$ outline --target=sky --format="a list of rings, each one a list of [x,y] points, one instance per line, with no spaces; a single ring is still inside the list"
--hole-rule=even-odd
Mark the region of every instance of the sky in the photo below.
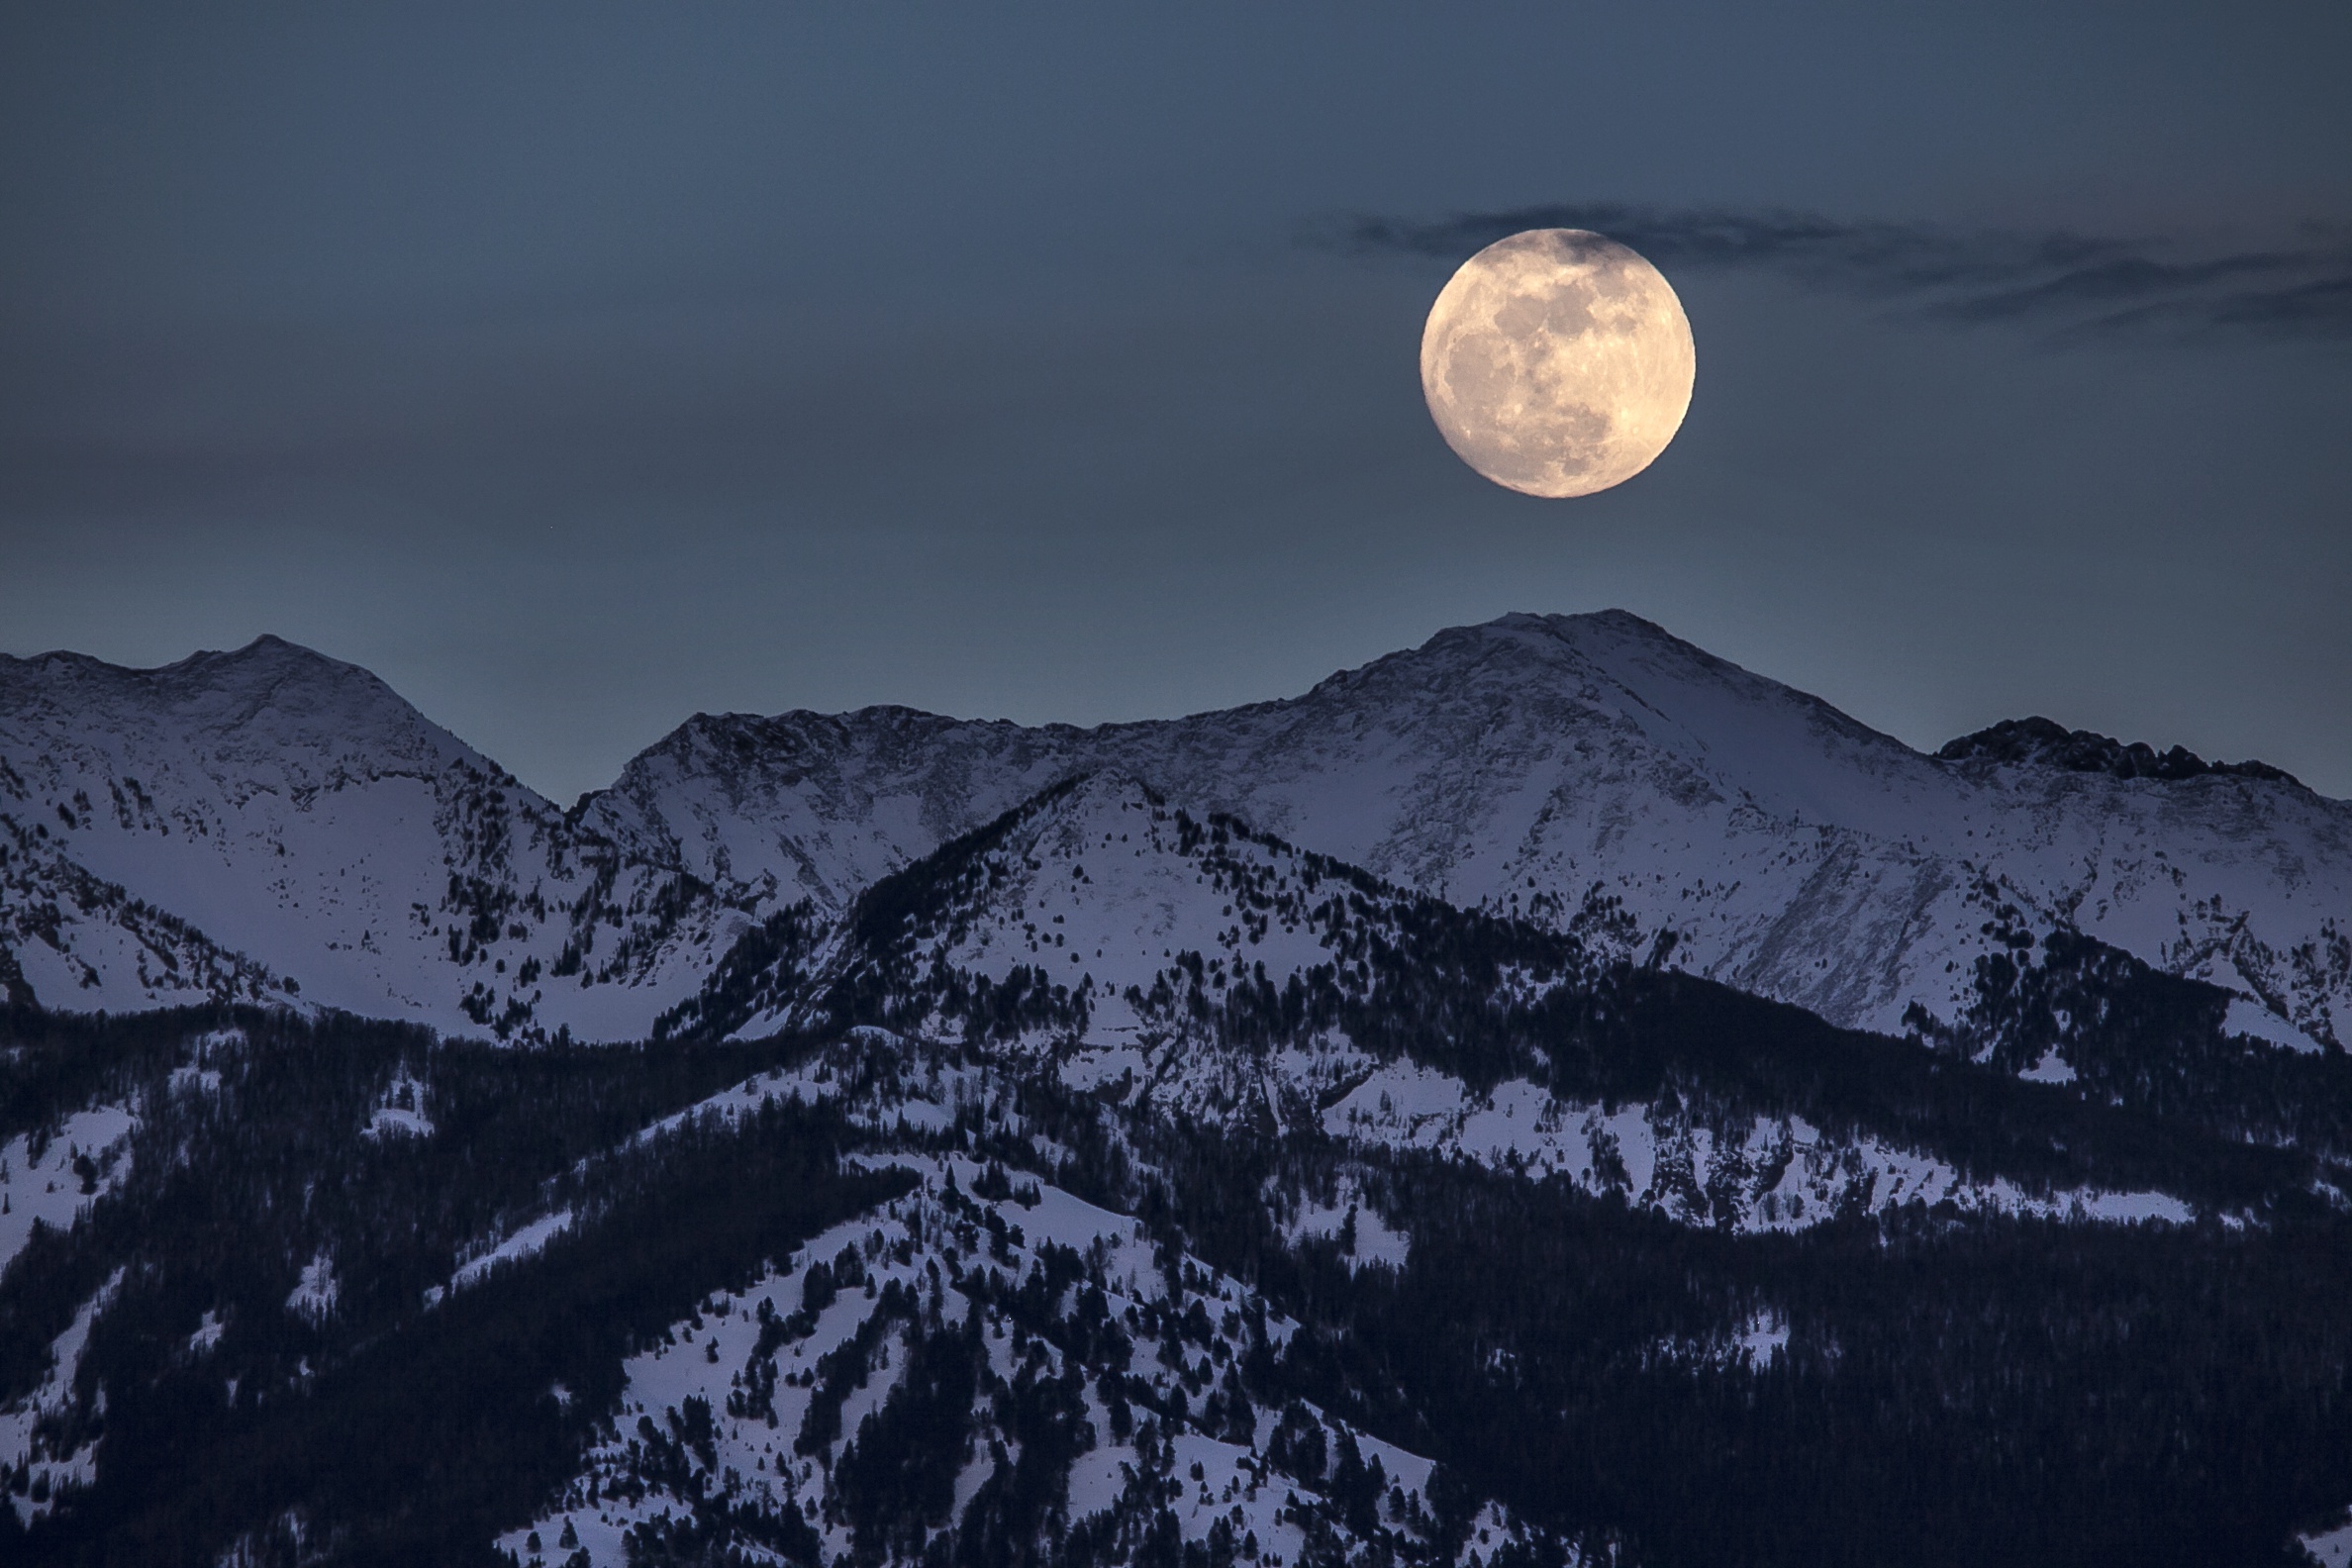
[[[1503,613],[1626,609],[1921,747],[2023,714],[2227,759],[2259,757],[2352,798],[2352,20],[2341,4],[1217,5],[15,7],[0,11],[0,652],[69,648],[145,666],[273,633],[373,669],[429,714],[555,799],[594,789],[690,713],[901,704],[963,716],[1096,724],[1294,695],[1334,670]],[[1598,497],[1540,502],[1480,480],[1430,426],[1417,376],[1421,322],[1453,266],[1495,237],[1550,223],[1601,230],[1642,250],[1681,293],[1698,343],[1698,387],[1682,434],[1650,470]]]

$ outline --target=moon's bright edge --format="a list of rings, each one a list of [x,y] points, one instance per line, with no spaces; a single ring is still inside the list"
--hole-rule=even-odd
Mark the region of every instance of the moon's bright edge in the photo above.
[[[1492,481],[1532,496],[1558,498],[1586,495],[1617,485],[1647,467],[1672,441],[1687,414],[1695,377],[1695,343],[1682,304],[1660,271],[1629,247],[1586,230],[1548,229],[1523,232],[1491,245],[1466,261],[1438,294],[1424,329],[1420,361],[1424,395],[1439,432],[1465,462]]]

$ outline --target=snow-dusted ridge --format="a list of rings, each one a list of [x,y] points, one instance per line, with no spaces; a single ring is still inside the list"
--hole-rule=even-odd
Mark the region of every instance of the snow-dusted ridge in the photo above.
[[[620,1408],[554,1504],[496,1542],[516,1558],[622,1565],[714,1515],[731,1518],[748,1561],[919,1560],[926,1539],[1016,1511],[1023,1492],[1054,1499],[1037,1529],[1094,1531],[1125,1555],[1170,1505],[1181,1539],[1272,1568],[1308,1560],[1387,1561],[1379,1543],[1431,1541],[1430,1463],[1309,1406],[1256,1407],[1242,1386],[1241,1360],[1286,1344],[1298,1326],[1221,1270],[1156,1246],[1142,1225],[1052,1186],[954,1153],[868,1152],[856,1162],[913,1175],[911,1191],[815,1237],[741,1289],[714,1293],[627,1363]],[[1005,1093],[1005,1080],[866,1030],[792,1071],[762,1075],[687,1115],[735,1116],[770,1098],[837,1098],[860,1125],[940,1129],[955,1111]],[[1527,1526],[1490,1505],[1459,1560],[1482,1567],[1497,1545],[1529,1539]],[[875,1476],[927,1467],[933,1482],[878,1513]],[[917,1070],[849,1088],[862,1051]]]

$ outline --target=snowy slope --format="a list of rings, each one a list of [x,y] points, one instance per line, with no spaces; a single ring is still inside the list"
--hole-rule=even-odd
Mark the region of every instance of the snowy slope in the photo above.
[[[1456,903],[1523,913],[1634,953],[1673,932],[1671,962],[1854,1026],[1900,1032],[1912,1006],[1951,1024],[1973,999],[1976,960],[2007,948],[1988,923],[2039,934],[2068,924],[2169,971],[2214,980],[2248,999],[2240,1027],[2290,1043],[2337,1043],[2352,1012],[2352,809],[2284,780],[2232,774],[2123,778],[2036,759],[1930,758],[1860,725],[1821,702],[1715,658],[1629,614],[1506,618],[1331,677],[1301,698],[1172,721],[1079,729],[955,721],[889,708],[841,716],[699,717],[632,762],[613,789],[589,801],[584,819],[652,863],[683,870],[750,903],[807,898],[837,910],[863,885],[1071,773],[1114,767],[1199,810],[1225,810],[1293,841]]]
[[[696,985],[718,926],[740,920],[668,876],[632,864],[361,670],[267,637],[234,653],[205,653],[156,670],[127,670],[68,653],[0,663],[0,970],[49,1006],[112,1010],[259,995],[456,1029],[631,1037],[657,1007]]]
[[[286,983],[237,952],[227,951],[187,924],[92,874],[65,854],[44,825],[0,812],[0,987],[13,1002],[42,999],[67,1009],[118,1012],[213,1002],[285,1003],[292,997]]]

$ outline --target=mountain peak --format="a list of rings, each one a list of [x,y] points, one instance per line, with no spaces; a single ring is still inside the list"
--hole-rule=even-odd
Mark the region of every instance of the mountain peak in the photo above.
[[[1657,624],[1621,609],[1572,614],[1508,613],[1485,622],[1447,628],[1428,637],[1417,651],[1425,653],[1455,647],[1505,643],[1523,645],[1547,643],[1578,651],[1609,646],[1644,646],[1687,656],[1710,657],[1695,645],[1677,637]]]
[[[226,653],[211,653],[212,657],[255,657],[291,655],[302,658],[333,662],[315,650],[271,633],[261,633],[242,647]],[[202,653],[195,656],[209,656]]]
[[[1564,613],[1510,612],[1483,624],[1483,628],[1514,630],[1540,630],[1569,634],[1588,629],[1604,630],[1620,635],[1629,635],[1685,646],[1690,645],[1655,623],[1621,608],[1612,607],[1593,612]]]
[[[172,735],[224,760],[233,757],[273,772],[298,754],[319,759],[372,757],[381,765],[431,771],[457,761],[503,784],[505,770],[432,722],[372,671],[278,637],[266,634],[234,650],[202,650],[158,667],[129,667],[73,652],[49,652],[22,659],[0,656],[0,731],[89,738],[112,735],[118,747],[140,735]]]
[[[153,668],[127,672],[163,681],[207,679],[213,680],[345,682],[391,691],[375,674],[360,665],[328,655],[272,634],[262,634],[240,647],[226,650],[199,650],[178,661]]]

